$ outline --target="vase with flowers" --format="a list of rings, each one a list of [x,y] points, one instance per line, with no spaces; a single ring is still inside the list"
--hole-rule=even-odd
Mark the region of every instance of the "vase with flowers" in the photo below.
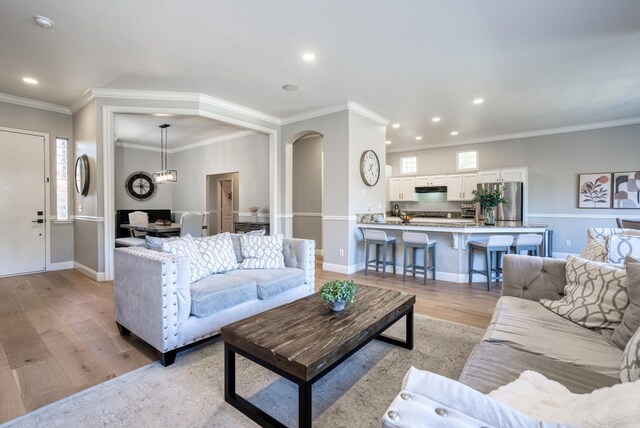
[[[248,208],[251,216],[251,222],[253,223],[257,223],[258,219],[258,213],[259,207],[257,206],[252,206]]]
[[[507,200],[503,196],[502,187],[498,186],[491,190],[483,187],[478,190],[473,192],[474,196],[472,202],[477,203],[483,208],[485,225],[495,225],[495,210],[498,205],[503,204],[508,204]]]

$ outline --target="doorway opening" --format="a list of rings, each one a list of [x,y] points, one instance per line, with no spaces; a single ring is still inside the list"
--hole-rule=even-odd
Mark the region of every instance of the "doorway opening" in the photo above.
[[[292,209],[293,213],[292,234],[293,238],[313,239],[316,243],[316,254],[323,255],[323,199],[324,137],[319,133],[311,132],[298,139],[293,143],[292,163]]]
[[[206,192],[207,192],[206,199],[207,210],[209,214],[208,219],[208,225],[209,234],[212,235],[224,232],[229,232],[233,233],[235,230],[235,224],[238,220],[239,200],[239,172],[231,172],[229,173],[207,175]]]

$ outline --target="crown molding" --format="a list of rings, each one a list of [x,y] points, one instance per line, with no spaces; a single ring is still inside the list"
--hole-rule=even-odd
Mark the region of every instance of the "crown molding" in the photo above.
[[[359,114],[364,117],[369,119],[381,125],[387,127],[389,120],[367,108],[357,103],[352,101],[348,101],[347,104],[349,110]]]
[[[92,89],[87,89],[78,99],[69,106],[69,109],[73,115],[74,114],[86,105],[95,98],[95,96]]]
[[[491,142],[551,135],[600,129],[627,125],[640,124],[640,117],[634,117],[625,119],[590,123],[570,126],[546,129],[509,134],[451,142],[443,142],[432,144],[425,144],[409,147],[401,147],[393,149],[387,149],[387,153],[409,152],[418,150],[465,145],[486,143]]]
[[[64,106],[45,102],[27,98],[1,93],[0,94],[0,102],[4,102],[39,109],[70,115],[71,113],[70,109]]]
[[[240,131],[191,143],[186,145],[167,150],[167,154],[172,154],[218,143],[232,140],[259,133],[250,129],[246,131]],[[143,144],[130,143],[123,141],[117,140],[114,145],[118,147],[156,152],[161,152],[159,147],[143,145]]]
[[[284,125],[314,118],[350,109],[348,103],[340,103],[311,110],[297,114],[286,117],[281,120],[281,124]]]
[[[132,149],[142,150],[154,152],[160,152],[160,148],[158,147],[153,147],[140,144],[131,143],[125,142],[118,140],[116,140],[115,145],[117,147]],[[172,151],[168,151],[169,154]]]

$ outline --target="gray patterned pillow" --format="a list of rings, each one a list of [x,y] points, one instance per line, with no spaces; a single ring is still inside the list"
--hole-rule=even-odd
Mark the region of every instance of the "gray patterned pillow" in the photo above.
[[[630,304],[627,293],[627,276],[625,270],[603,263],[595,262],[580,258],[571,256],[567,257],[565,295],[561,300],[540,300],[541,304],[553,312],[573,322],[588,328],[614,328],[620,324],[624,312]]]
[[[613,235],[619,235],[630,229],[614,228],[588,228],[587,234],[588,236],[588,240],[595,240],[605,245],[606,238]]]
[[[633,382],[640,379],[640,329],[638,329],[627,344],[623,355],[620,372],[620,376],[621,382]]]
[[[627,255],[625,260],[625,264],[627,275],[627,289],[628,297],[630,302],[629,306],[625,311],[620,324],[618,325],[610,336],[604,336],[609,342],[624,350],[626,345],[634,333],[640,326],[640,260]]]
[[[586,259],[599,262],[605,262],[607,259],[607,249],[605,245],[595,239],[589,239],[585,247],[580,254],[580,257]]]
[[[209,275],[209,272],[201,255],[198,247],[194,240],[189,234],[179,239],[161,243],[163,252],[183,256],[189,259],[191,270],[191,283],[195,282],[204,277]]]
[[[631,255],[636,257],[640,257],[640,236],[618,235],[612,235],[607,238],[607,245],[608,263],[623,263],[626,256]]]
[[[195,238],[194,240],[208,269],[210,274],[220,273],[236,269],[238,265],[230,233],[224,233],[220,234],[201,238]]]
[[[259,236],[244,234],[241,237],[241,251],[244,259],[240,266],[241,269],[281,269],[285,268],[285,263],[283,251],[283,235],[279,234],[272,236]]]

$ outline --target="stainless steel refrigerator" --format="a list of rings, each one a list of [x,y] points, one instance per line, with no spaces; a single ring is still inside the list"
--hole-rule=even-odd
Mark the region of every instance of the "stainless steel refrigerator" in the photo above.
[[[503,196],[507,202],[506,204],[500,204],[496,210],[496,221],[523,221],[523,182],[506,182],[504,183],[481,183],[477,185],[479,191],[482,188],[491,192],[492,192],[497,188],[502,188]],[[478,205],[478,217],[483,219],[483,209]]]

